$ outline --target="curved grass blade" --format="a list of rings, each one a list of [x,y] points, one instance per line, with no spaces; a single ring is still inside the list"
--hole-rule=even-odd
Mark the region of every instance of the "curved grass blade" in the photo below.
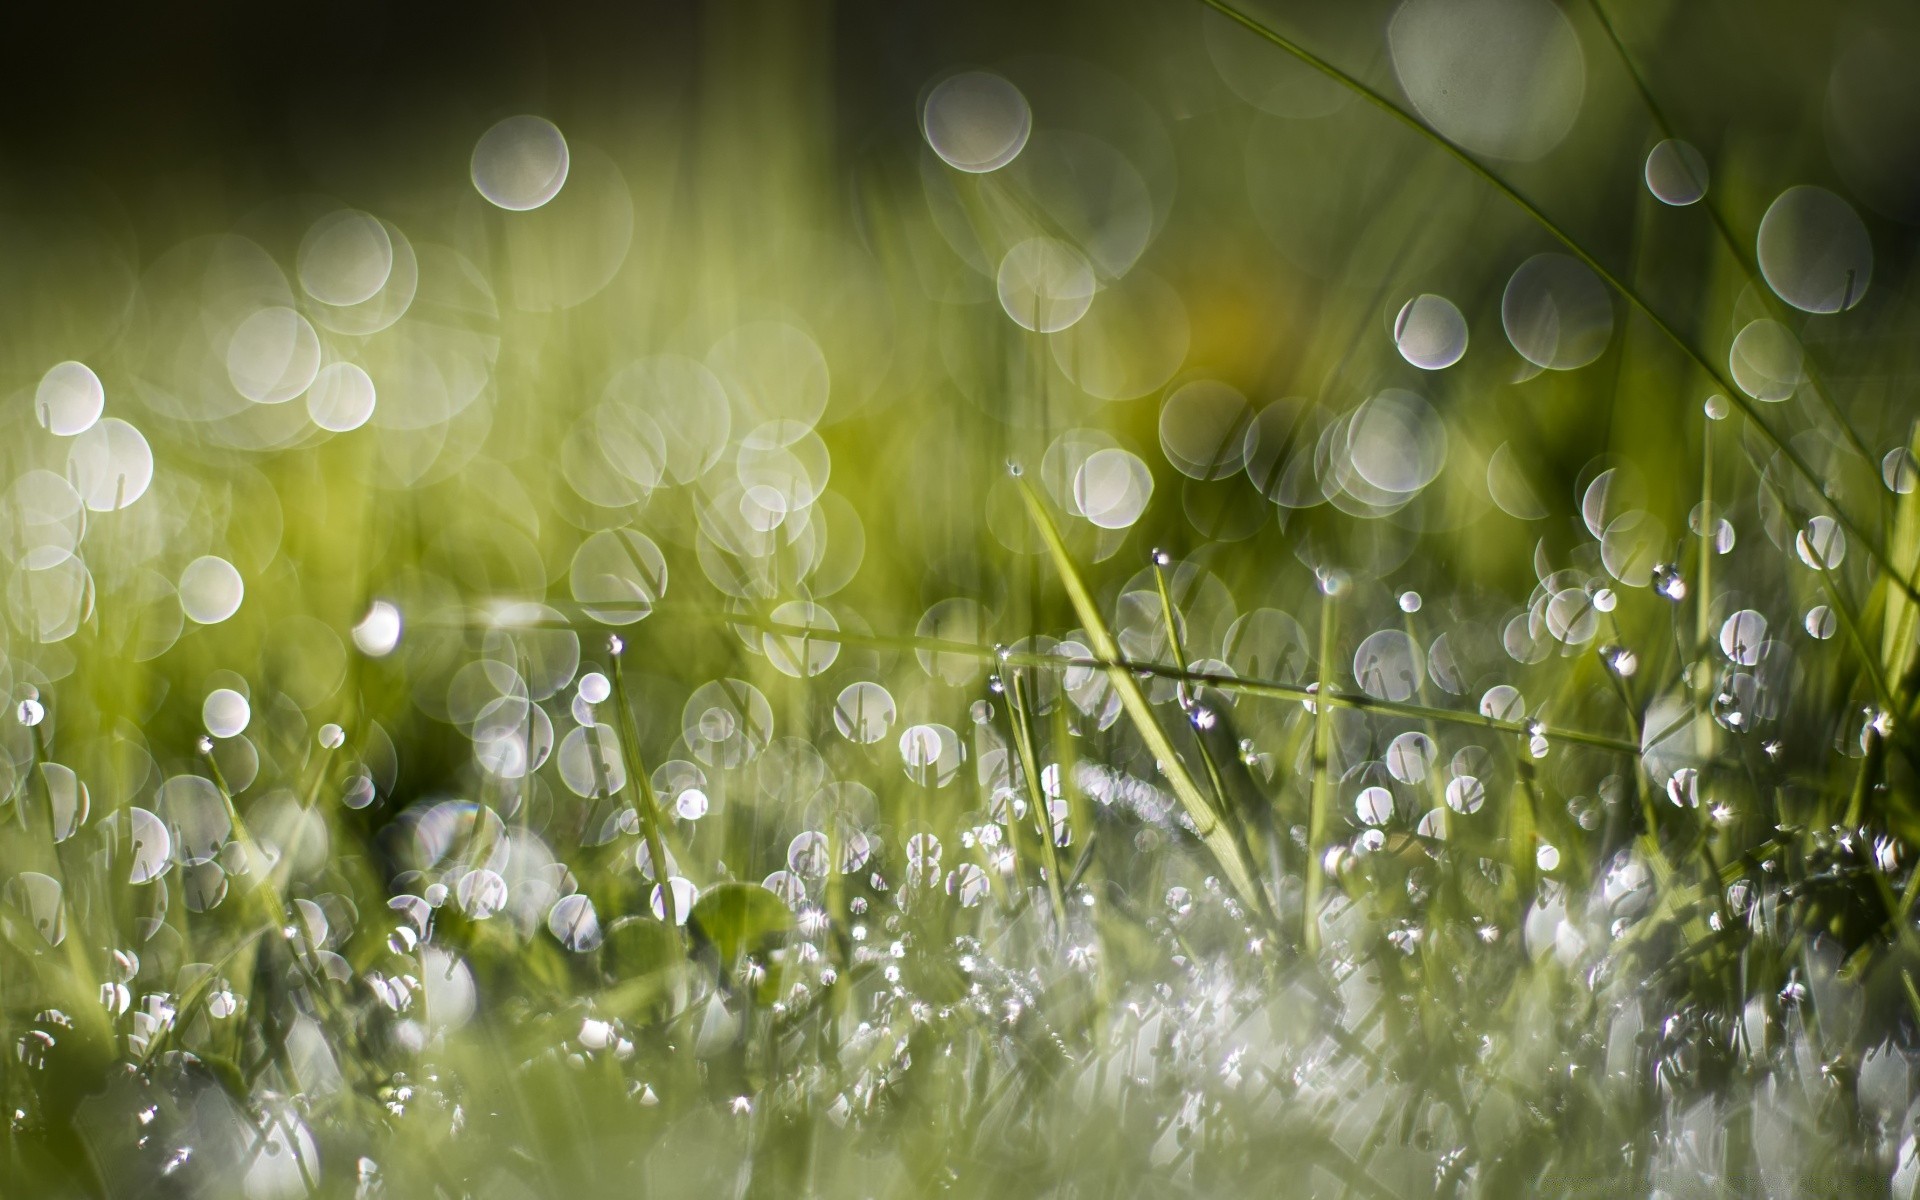
[[[1234,889],[1263,914],[1271,912],[1270,904],[1223,816],[1197,784],[1176,753],[1133,674],[1121,664],[1120,650],[1099,608],[1074,564],[1055,523],[1025,476],[1015,478],[1019,489],[1078,619],[1086,630],[1096,656],[1106,662],[1104,669],[1132,723],[1161,767],[1199,836],[1211,850]]]

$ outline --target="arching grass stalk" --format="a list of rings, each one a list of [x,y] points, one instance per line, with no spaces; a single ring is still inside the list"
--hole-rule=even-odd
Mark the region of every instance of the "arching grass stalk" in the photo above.
[[[1004,684],[1010,708],[1009,720],[1034,816],[1039,829],[1049,896],[1056,924],[1056,937],[1064,943],[1066,936],[1066,913],[1059,855],[1053,832],[1051,811],[1033,742],[1029,706],[1020,672],[1012,671]],[[1008,822],[1010,827],[1018,822],[1009,798]]]
[[[658,797],[639,751],[637,727],[624,681],[623,662],[625,643],[617,634],[609,639],[609,656],[612,673],[612,686],[619,722],[618,739],[629,784],[637,789],[641,799],[640,809],[644,835],[652,863],[656,886],[662,897],[662,911],[666,925],[676,929],[679,923],[662,835]]]
[[[1155,717],[1145,695],[1133,673],[1123,665],[1118,646],[1098,606],[1075,567],[1060,534],[1038,493],[1023,475],[1015,480],[1031,517],[1047,548],[1058,576],[1078,619],[1087,631],[1092,646],[1133,725],[1163,771],[1199,837],[1209,846],[1231,885],[1244,900],[1266,915],[1270,911],[1250,865],[1213,805],[1197,785]]]
[[[1204,737],[1197,735],[1215,716],[1198,703],[1195,691],[1184,681],[1178,684],[1181,708],[1195,725],[1195,747],[1206,773],[1217,809],[1248,863],[1256,862],[1244,827],[1230,804],[1218,767]],[[1155,550],[1150,560],[1175,665],[1184,673],[1188,668],[1188,660],[1179,630],[1178,616],[1172,601],[1161,552]],[[1270,915],[1272,900],[1263,894]]]
[[[1797,473],[1823,497],[1822,480],[1800,453],[1759,419],[1758,410],[1730,380],[1725,370],[1715,364],[1639,293],[1536,204],[1470,154],[1380,92],[1224,0],[1198,0],[1361,97],[1386,114],[1436,145],[1525,213],[1613,289],[1707,375]],[[1888,570],[1903,591],[1920,602],[1920,587],[1892,570],[1887,551],[1835,501],[1828,501],[1835,519],[1884,570]]]

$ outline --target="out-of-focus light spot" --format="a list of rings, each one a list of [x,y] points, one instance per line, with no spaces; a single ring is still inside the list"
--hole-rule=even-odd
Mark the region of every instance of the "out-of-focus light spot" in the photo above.
[[[385,600],[375,600],[363,618],[352,630],[353,641],[361,652],[371,657],[382,657],[392,652],[398,644],[402,629],[401,615],[397,607]]]
[[[478,139],[469,165],[472,182],[481,195],[499,208],[517,212],[536,209],[552,200],[565,184],[570,164],[570,154],[565,138],[552,122],[533,115],[521,115],[499,121]]]
[[[976,174],[994,171],[1012,162],[1026,145],[1032,129],[1032,115],[1027,100],[1017,87],[1001,76],[985,71],[970,71],[954,75],[937,84],[928,95],[923,111],[922,129],[929,146],[947,164],[959,170]]]

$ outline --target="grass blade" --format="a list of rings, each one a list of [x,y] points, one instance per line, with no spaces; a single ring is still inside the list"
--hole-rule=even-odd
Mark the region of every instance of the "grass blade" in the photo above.
[[[1075,566],[1056,525],[1029,481],[1023,476],[1016,479],[1029,512],[1045,544],[1061,582],[1097,656],[1107,664],[1104,669],[1135,728],[1160,766],[1198,834],[1215,856],[1225,876],[1240,896],[1263,913],[1271,913],[1270,903],[1222,816],[1179,758],[1132,672],[1122,665],[1120,650],[1099,608]]]

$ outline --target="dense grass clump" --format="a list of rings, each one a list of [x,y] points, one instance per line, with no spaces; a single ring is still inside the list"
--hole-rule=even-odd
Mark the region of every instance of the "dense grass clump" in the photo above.
[[[1488,0],[1323,6],[1166,3],[956,14],[742,2],[651,14],[473,15],[453,33],[380,18],[316,18],[299,69],[251,97],[272,126],[179,125],[165,171],[84,121],[42,187],[0,197],[0,692],[0,1191],[51,1196],[1116,1196],[1913,1195],[1920,1175],[1912,1065],[1919,1050],[1920,509],[1913,283],[1917,30],[1903,14]],[[204,77],[145,94],[203,98]]]

